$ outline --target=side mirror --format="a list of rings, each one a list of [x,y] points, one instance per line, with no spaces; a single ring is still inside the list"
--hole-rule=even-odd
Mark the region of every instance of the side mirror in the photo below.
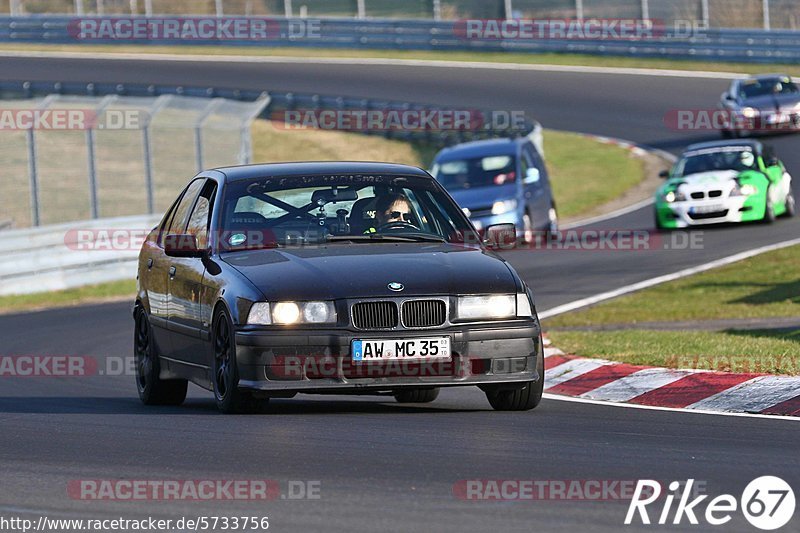
[[[778,166],[779,164],[779,159],[775,156],[770,156],[772,157],[765,158],[765,164],[767,167]]]
[[[541,176],[539,169],[533,167],[528,169],[527,170],[524,179],[524,184],[530,184],[535,183],[539,181]]]
[[[492,225],[487,227],[484,234],[484,244],[491,249],[513,249],[516,244],[517,234],[515,225],[510,223]]]
[[[670,172],[667,170],[663,170],[659,173],[659,177],[663,179],[665,179],[669,178]]]
[[[722,99],[724,100],[731,101],[735,100],[734,96],[730,93],[728,92],[726,92],[722,94]]]
[[[165,254],[170,257],[195,257],[199,258],[204,256],[205,251],[199,249],[196,236],[189,234],[170,234],[164,237],[164,246]]]

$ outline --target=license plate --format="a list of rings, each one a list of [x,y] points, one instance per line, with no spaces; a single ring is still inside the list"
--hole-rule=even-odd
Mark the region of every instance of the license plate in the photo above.
[[[703,214],[717,212],[724,210],[724,206],[720,205],[707,205],[703,206],[696,206],[691,208],[691,212],[695,214]]]
[[[351,347],[352,361],[357,362],[395,360],[417,360],[446,359],[450,358],[450,337],[435,337],[434,338],[361,340],[353,340]]]

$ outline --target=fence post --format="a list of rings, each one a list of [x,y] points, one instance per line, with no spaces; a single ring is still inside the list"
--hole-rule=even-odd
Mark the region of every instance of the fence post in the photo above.
[[[285,16],[287,18],[291,18],[293,15],[292,0],[284,0]]]
[[[223,17],[224,15],[223,1],[221,0],[215,0],[215,4],[216,16],[219,17]]]
[[[83,16],[84,12],[83,0],[74,0],[74,10],[76,15]]]
[[[358,19],[362,19],[366,18],[366,11],[365,0],[357,0],[357,17]]]
[[[129,5],[130,3],[130,11],[132,15],[136,15],[138,12],[138,0],[130,0]]]
[[[153,14],[153,9],[152,0],[145,0],[145,15],[150,18]]]
[[[269,94],[265,92],[254,104],[258,104],[254,108],[241,124],[240,137],[240,145],[239,164],[251,164],[253,155],[252,150],[252,133],[251,129],[254,121],[260,116],[269,105],[271,101]]]
[[[646,20],[650,18],[649,9],[649,0],[641,0],[641,15],[643,20]]]
[[[433,0],[433,18],[436,22],[437,21],[441,20],[441,0]]]
[[[9,14],[12,16],[17,16],[21,14],[21,6],[20,4],[21,0],[11,0],[9,4]]]
[[[701,17],[704,27],[709,27],[710,16],[709,5],[709,0],[701,0],[701,13],[702,11]]]
[[[152,147],[150,134],[152,121],[161,109],[166,106],[173,97],[172,95],[161,95],[155,99],[155,102],[147,109],[144,124],[142,131],[143,141],[143,153],[145,172],[145,180],[147,199],[147,209],[149,214],[155,213],[155,200],[152,151]]]
[[[584,11],[583,0],[576,0],[575,4],[576,10],[576,19],[581,20],[583,20],[584,16]]]
[[[200,114],[195,124],[195,139],[196,161],[198,172],[204,170],[203,150],[202,141],[202,129],[206,121],[225,100],[221,98],[214,98],[203,110]]]
[[[513,19],[513,1],[511,0],[504,0],[504,6],[505,20],[509,20]]]
[[[28,163],[30,190],[31,212],[33,226],[40,226],[39,190],[36,157],[36,148],[34,130],[31,126],[26,132],[27,141]]]
[[[770,7],[770,0],[762,0],[763,6],[763,12],[764,30],[771,30]]]
[[[96,0],[97,12],[98,15],[104,15],[105,11],[105,9],[104,0]]]

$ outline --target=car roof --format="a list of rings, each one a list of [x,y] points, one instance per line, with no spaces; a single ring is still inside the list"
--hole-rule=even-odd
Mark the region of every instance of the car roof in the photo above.
[[[775,73],[771,74],[764,74],[754,75],[739,79],[740,82],[745,82],[755,80],[761,81],[766,80],[771,80],[779,78],[792,78],[789,75],[780,73]]]
[[[493,139],[474,141],[459,144],[443,149],[436,157],[436,161],[478,157],[494,155],[516,155],[518,148],[523,138],[501,138],[497,139]]]
[[[345,175],[362,174],[367,175],[382,174],[410,176],[432,179],[428,173],[421,169],[413,166],[390,163],[331,161],[329,162],[299,162],[259,164],[223,167],[213,169],[225,175],[227,181],[235,181],[260,178],[275,177],[302,177],[316,175]]]
[[[684,153],[693,151],[717,148],[735,147],[744,146],[753,148],[757,153],[761,152],[763,146],[761,142],[753,139],[743,139],[739,140],[725,140],[700,143],[689,145],[684,151]]]

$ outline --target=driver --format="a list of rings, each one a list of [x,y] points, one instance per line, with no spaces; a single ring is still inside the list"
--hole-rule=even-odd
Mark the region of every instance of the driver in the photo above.
[[[375,233],[381,228],[396,223],[400,223],[411,224],[411,219],[412,207],[407,197],[401,193],[393,193],[377,197],[375,206],[376,212],[375,216],[377,228],[373,227],[368,228],[364,233]]]

